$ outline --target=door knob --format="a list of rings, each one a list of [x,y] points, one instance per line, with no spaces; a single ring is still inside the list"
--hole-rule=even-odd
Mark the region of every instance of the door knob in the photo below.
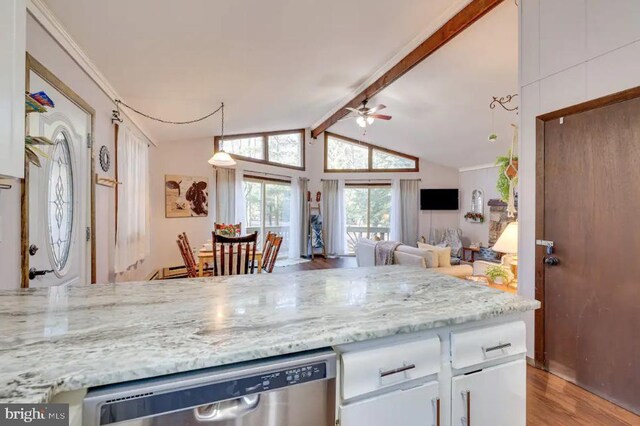
[[[559,260],[557,257],[553,256],[545,256],[544,261],[545,264],[549,266],[555,266],[559,264]]]
[[[52,270],[38,270],[35,268],[30,268],[29,271],[29,279],[32,280],[38,276],[42,276],[48,273],[55,272]]]

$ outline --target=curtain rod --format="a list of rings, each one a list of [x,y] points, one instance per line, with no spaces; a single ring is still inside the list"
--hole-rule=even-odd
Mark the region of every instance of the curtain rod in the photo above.
[[[265,172],[256,171],[252,170],[244,169],[241,171],[244,173],[255,173],[267,176],[273,176],[282,178],[293,179],[293,177],[292,176],[277,174]]]
[[[381,182],[390,182],[394,179],[344,179],[346,183],[347,182],[352,182],[359,181],[372,182],[376,181]],[[337,180],[339,179],[321,179],[321,181],[332,181]],[[399,179],[402,180],[406,180],[421,181],[421,179]]]

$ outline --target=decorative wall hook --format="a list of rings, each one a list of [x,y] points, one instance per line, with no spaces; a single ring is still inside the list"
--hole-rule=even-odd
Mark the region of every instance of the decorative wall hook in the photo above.
[[[120,116],[119,100],[115,100],[117,109],[116,110],[112,110],[112,116],[111,118],[112,124],[118,122],[118,123],[122,123],[123,121]]]
[[[511,108],[508,105],[514,98],[518,96],[518,94],[512,94],[514,95],[509,95],[501,97],[497,97],[493,96],[493,99],[489,106],[491,109],[495,109],[496,105],[500,105],[505,110],[510,112],[514,112],[518,113],[520,107],[516,106]]]

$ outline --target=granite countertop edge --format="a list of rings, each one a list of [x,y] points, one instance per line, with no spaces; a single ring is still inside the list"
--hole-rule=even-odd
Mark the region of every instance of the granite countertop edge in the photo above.
[[[103,374],[95,371],[86,373],[81,370],[68,374],[62,374],[54,379],[48,378],[38,378],[38,371],[29,370],[15,371],[16,375],[11,378],[0,375],[0,385],[6,387],[4,391],[0,390],[0,403],[48,403],[58,394],[93,387],[219,366],[300,352],[392,336],[424,331],[530,311],[540,308],[540,302],[511,295],[494,295],[500,298],[510,297],[515,303],[500,304],[484,306],[469,314],[433,316],[427,319],[418,315],[414,319],[389,324],[371,317],[371,327],[344,326],[334,337],[310,334],[308,339],[299,339],[289,342],[219,352],[209,356],[192,358],[187,361],[180,360],[158,363],[141,368],[111,370]],[[477,287],[476,283],[467,285]],[[444,282],[453,278],[448,277]]]

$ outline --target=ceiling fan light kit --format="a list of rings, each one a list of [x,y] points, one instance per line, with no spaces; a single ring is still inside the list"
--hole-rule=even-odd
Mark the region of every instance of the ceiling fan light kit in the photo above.
[[[360,108],[353,108],[349,107],[345,108],[351,113],[349,115],[343,118],[343,120],[355,118],[357,124],[361,127],[366,129],[367,126],[372,125],[375,121],[375,119],[387,120],[391,120],[392,116],[381,114],[377,114],[377,112],[387,107],[382,104],[376,106],[372,108],[366,108],[367,101],[365,100]]]

